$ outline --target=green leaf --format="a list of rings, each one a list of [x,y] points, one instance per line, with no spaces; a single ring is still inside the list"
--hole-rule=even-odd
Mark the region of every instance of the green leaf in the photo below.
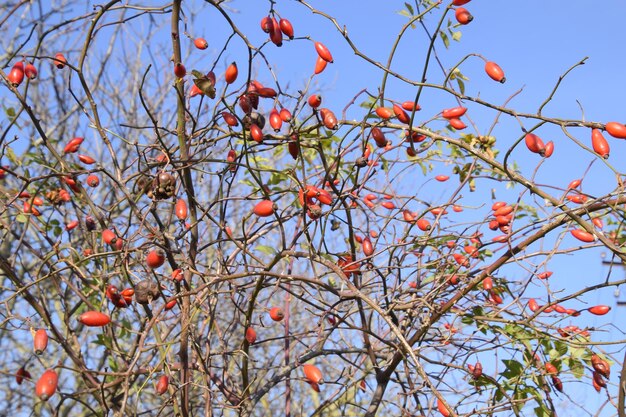
[[[446,49],[450,48],[449,47],[450,42],[448,37],[446,33],[442,31],[440,31],[439,34],[443,42]]]
[[[568,352],[568,346],[565,342],[557,340],[555,340],[554,343],[554,347],[557,353],[557,358],[560,357],[565,356]]]
[[[216,95],[215,87],[213,81],[209,77],[204,75],[200,72],[196,70],[192,70],[192,75],[197,78],[192,79],[194,83],[202,93],[206,95],[212,99],[214,99]]]
[[[483,307],[480,306],[476,306],[472,308],[472,314],[476,316],[484,316],[484,311]]]
[[[389,164],[387,160],[385,158],[381,157],[380,158],[381,162],[382,160],[382,168],[384,172],[388,172],[389,168]]]
[[[412,7],[409,3],[405,2],[404,4],[407,9],[411,15],[414,15],[414,11]]]
[[[28,219],[29,218],[25,215],[21,213],[16,215],[15,220],[20,223],[26,223]]]
[[[525,399],[529,397],[529,393],[526,387],[520,386],[519,385],[515,387],[515,390],[514,401],[512,404],[518,412],[518,413],[521,412],[522,406],[526,403]]]
[[[560,358],[561,356],[556,349],[550,349],[548,353],[548,355],[551,361],[555,359]]]
[[[462,33],[459,31],[453,32],[455,31],[451,31],[453,40],[459,42],[462,36]]]
[[[462,74],[459,68],[454,68],[449,78],[451,79],[455,79],[459,78],[467,81],[469,78]]]
[[[538,378],[538,374],[534,374],[537,378],[533,378],[536,386],[531,386],[527,387],[530,396],[532,396],[537,403],[541,406],[543,405],[542,401],[544,397],[544,391],[537,388],[547,384],[544,377]]]
[[[7,146],[6,149],[6,153],[5,153],[7,157],[13,166],[14,165],[21,166],[22,164],[22,160],[18,158],[13,150],[10,146]]]
[[[285,149],[287,149],[287,146],[275,146],[273,154],[277,161],[278,160],[282,157],[285,152]]]
[[[483,316],[484,314],[483,308],[479,306],[476,306],[473,308],[471,313],[467,313],[461,318],[461,322],[465,324],[470,324],[474,323],[474,316]]]
[[[573,346],[572,345],[569,349],[571,357],[575,359],[582,359],[586,352],[584,348]]]
[[[376,104],[376,98],[371,97],[359,104],[359,107],[367,109],[372,109]]]
[[[581,379],[583,377],[585,369],[583,364],[582,361],[576,360],[572,358],[571,357],[568,361],[568,365],[572,373],[577,379]]]
[[[419,164],[422,169],[422,171],[423,175],[427,175],[428,171],[428,169],[426,165],[422,163],[419,163]]]
[[[121,325],[121,329],[118,335],[116,336],[120,339],[123,339],[128,337],[130,333],[129,332],[126,327],[122,326]]]
[[[92,342],[92,343],[97,345],[101,345],[107,348],[107,349],[111,349],[112,347],[112,342],[111,338],[101,333],[97,335],[97,339],[93,341]]]
[[[537,417],[549,417],[553,414],[545,407],[545,404],[541,403],[540,404],[538,408],[537,406],[534,410]]]
[[[430,275],[423,279],[422,279],[421,283],[423,284],[427,284],[434,281],[435,277],[432,275]]]
[[[255,185],[251,180],[247,179],[243,179],[239,181],[239,183],[250,186],[251,187],[256,187],[256,183]]]
[[[280,183],[286,179],[287,177],[286,175],[280,172],[273,172],[270,177],[269,181],[266,183],[269,185],[275,185]]]
[[[259,251],[268,255],[272,255],[276,254],[276,250],[274,247],[265,245],[259,245],[255,247]]]
[[[468,184],[470,192],[475,192],[476,188],[475,178],[471,178],[468,182]]]
[[[506,367],[505,371],[500,374],[505,377],[510,379],[518,377],[523,373],[523,366],[520,362],[510,359],[512,360],[503,360],[503,362]]]
[[[118,370],[118,366],[117,361],[116,361],[114,356],[109,356],[108,360],[109,368],[112,370],[110,371],[117,372]]]
[[[460,78],[456,78],[457,83],[459,88],[459,90],[461,94],[465,94],[465,86],[464,81]]]
[[[301,133],[300,136],[299,135],[301,141],[304,139],[319,139],[320,134],[318,130],[316,129],[314,129],[309,132],[305,133]]]
[[[494,397],[494,400],[497,402],[501,401],[504,397],[503,391],[502,393],[501,390],[496,390]]]

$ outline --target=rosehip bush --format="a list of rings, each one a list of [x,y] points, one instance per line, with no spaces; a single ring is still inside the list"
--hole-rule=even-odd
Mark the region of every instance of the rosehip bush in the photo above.
[[[225,415],[426,416],[597,414],[592,398],[600,398],[609,416],[624,410],[621,351],[625,341],[607,298],[625,282],[619,268],[626,260],[622,161],[626,126],[604,107],[572,118],[551,104],[586,58],[561,73],[542,74],[555,80],[532,108],[516,100],[526,82],[520,69],[544,64],[516,54],[502,56],[485,41],[478,52],[467,47],[461,34],[479,30],[486,2],[417,0],[403,5],[393,27],[374,7],[352,28],[343,24],[340,5],[308,2],[176,1],[156,5],[117,1],[85,7],[75,2],[22,1],[0,10],[3,56],[0,93],[6,118],[0,126],[0,289],[1,403],[28,415]],[[599,275],[599,252],[609,267]],[[491,38],[508,35],[483,27]]]

